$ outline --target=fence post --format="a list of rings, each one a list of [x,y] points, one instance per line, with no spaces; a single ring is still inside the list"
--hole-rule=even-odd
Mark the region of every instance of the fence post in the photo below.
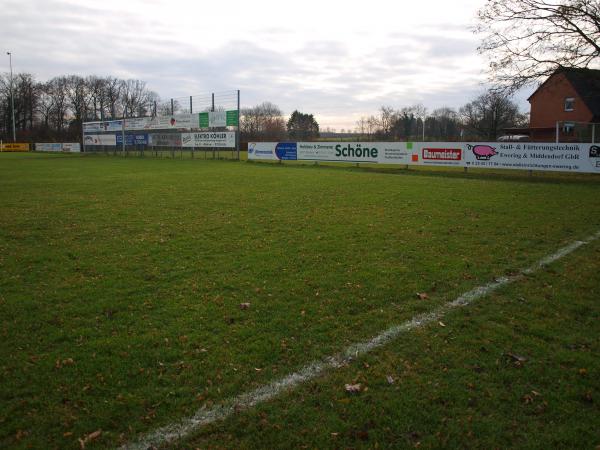
[[[122,126],[122,146],[123,156],[125,156],[125,118],[127,110],[125,108],[121,126]]]
[[[237,159],[239,162],[240,158],[240,91],[238,88],[237,93],[237,118],[236,137],[236,141]]]
[[[82,123],[82,152],[85,153],[85,136],[84,123]],[[0,143],[0,150],[2,146],[1,145],[1,140]]]

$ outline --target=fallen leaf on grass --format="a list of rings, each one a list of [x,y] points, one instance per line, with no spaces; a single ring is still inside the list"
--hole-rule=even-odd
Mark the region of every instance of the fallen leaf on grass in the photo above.
[[[508,352],[510,353],[505,353],[505,357],[506,356],[514,361],[514,362],[519,363],[523,363],[527,361],[527,358],[523,356],[512,353]]]
[[[389,384],[394,384],[395,381],[393,377],[389,375],[387,375],[386,379]]]
[[[65,366],[69,366],[74,364],[74,360],[72,358],[69,358],[61,360],[56,360],[55,364],[55,368],[58,369],[59,369]]]
[[[593,399],[591,391],[586,391],[586,392],[582,394],[581,399],[583,402],[591,404],[593,403]]]
[[[361,392],[362,388],[361,384],[359,383],[357,384],[345,384],[345,388],[346,392],[351,393],[357,393]]]
[[[416,293],[416,296],[421,300],[425,300],[429,298],[427,293],[423,292],[421,293]]]
[[[81,450],[85,449],[86,444],[96,439],[101,435],[102,431],[101,429],[96,431],[89,434],[82,439],[80,437],[78,440],[80,444]]]
[[[445,327],[446,325],[442,322],[440,321],[438,322],[441,327]]]
[[[241,310],[249,309],[251,304],[247,302],[246,303],[242,303],[239,305]]]
[[[24,437],[28,435],[28,432],[23,430],[19,429],[16,434],[15,437],[16,440],[19,441]]]

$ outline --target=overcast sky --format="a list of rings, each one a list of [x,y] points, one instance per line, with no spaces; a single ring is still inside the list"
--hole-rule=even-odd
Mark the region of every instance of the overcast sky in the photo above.
[[[269,101],[279,106],[287,116],[295,109],[315,115],[322,128],[353,128],[360,117],[375,113],[382,104],[398,108],[421,102],[430,110],[442,106],[459,107],[484,90],[486,61],[476,52],[479,38],[470,31],[483,0],[424,0],[411,2],[374,0],[360,2],[304,0],[293,2],[262,0],[245,1],[121,0],[84,1],[68,0],[0,0],[1,21],[0,40],[5,50],[13,53],[13,71],[33,73],[39,81],[63,74],[100,75],[142,79],[164,99],[218,91],[241,90],[242,107]],[[8,59],[6,55],[0,64],[0,71],[8,71]],[[522,96],[518,101],[522,109],[528,110]]]

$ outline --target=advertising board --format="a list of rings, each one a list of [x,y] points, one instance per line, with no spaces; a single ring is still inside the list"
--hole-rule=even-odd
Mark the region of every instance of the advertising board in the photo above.
[[[25,152],[29,151],[29,143],[23,143],[5,142],[1,144],[0,145],[0,151],[7,152]]]
[[[249,143],[249,159],[294,160],[317,161],[357,162],[362,163],[406,164],[410,157],[406,143],[401,142],[283,142],[267,142],[263,143]]]
[[[111,121],[106,121],[88,122],[83,124],[83,129],[84,133],[105,132],[109,132],[122,131],[122,120],[113,120]]]
[[[86,146],[116,146],[116,134],[89,134],[85,135],[84,142]]]
[[[153,133],[149,135],[149,144],[153,146],[164,147],[181,147],[181,133]]]
[[[147,145],[149,142],[149,135],[145,133],[136,133],[134,134],[125,134],[125,142],[127,146],[138,145]],[[122,134],[116,134],[116,145],[122,145],[123,141],[123,137]]]
[[[235,148],[235,132],[197,132],[195,133],[182,133],[181,138],[181,144],[183,147],[204,148]]]

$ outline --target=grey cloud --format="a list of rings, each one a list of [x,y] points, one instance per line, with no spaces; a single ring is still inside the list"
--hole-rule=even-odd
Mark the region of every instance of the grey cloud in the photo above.
[[[473,39],[458,38],[450,37],[441,37],[431,36],[433,37],[424,38],[423,43],[429,47],[428,54],[433,58],[456,58],[465,55],[473,54],[476,50],[477,46],[477,41]]]
[[[323,116],[368,115],[384,104],[398,108],[420,102],[432,109],[444,105],[457,107],[469,101],[481,88],[478,68],[466,67],[462,60],[473,52],[473,41],[465,37],[445,36],[438,33],[415,36],[413,29],[394,33],[383,44],[357,59],[344,42],[330,40],[310,41],[297,52],[269,50],[258,44],[266,36],[273,39],[291,33],[286,28],[269,27],[253,40],[226,42],[220,49],[200,50],[195,45],[172,38],[170,26],[155,18],[140,18],[57,0],[40,3],[43,7],[37,9],[12,0],[5,0],[4,16],[7,25],[0,29],[0,40],[15,52],[15,70],[31,72],[43,80],[56,75],[68,73],[107,75],[136,78],[147,81],[149,87],[165,98],[236,89],[242,90],[242,104],[248,106],[267,100],[279,105],[286,114],[297,109]],[[440,79],[430,86],[422,86],[423,75],[439,72]],[[439,68],[440,64],[457,76],[448,81]]]

